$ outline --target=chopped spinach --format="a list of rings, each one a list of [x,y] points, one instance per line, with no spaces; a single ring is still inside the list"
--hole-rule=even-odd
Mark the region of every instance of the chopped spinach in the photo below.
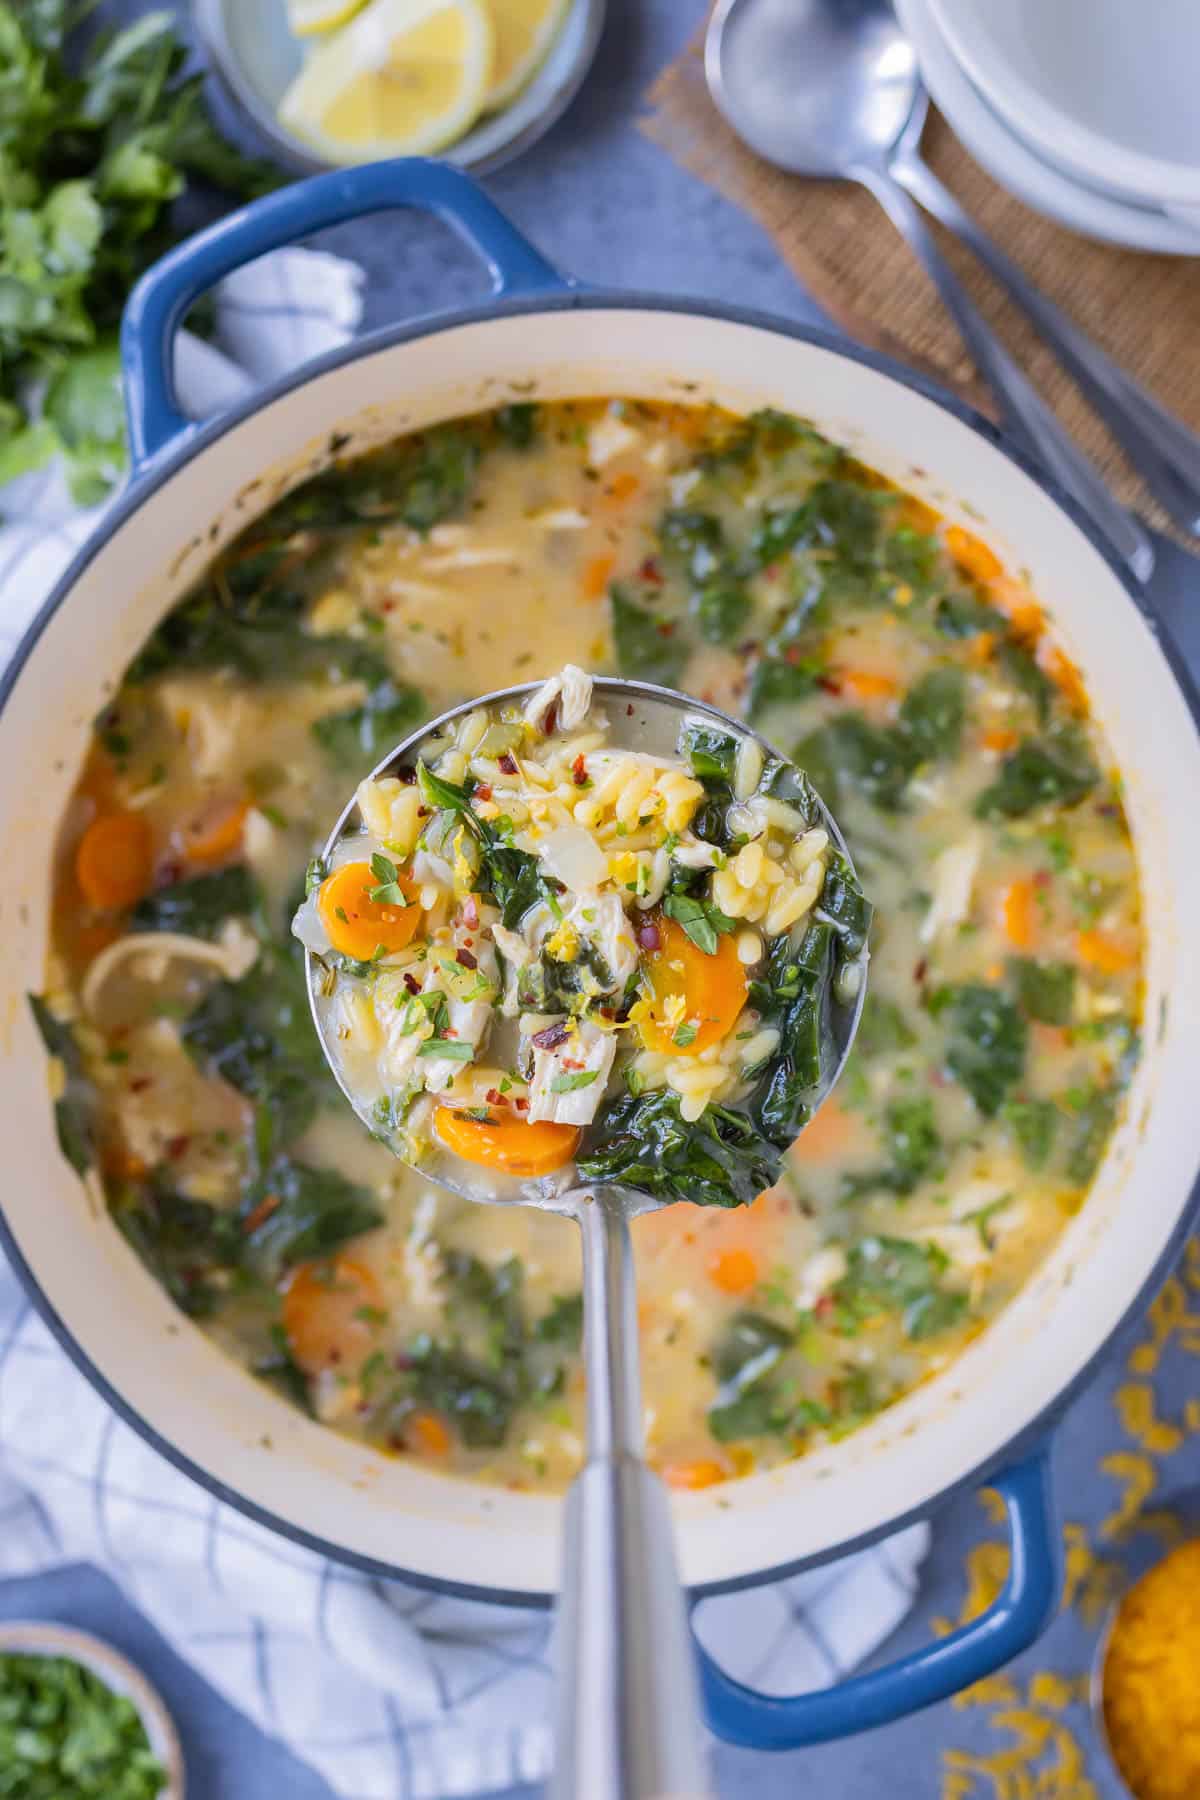
[[[249,1184],[243,1206],[243,1263],[262,1279],[274,1284],[287,1269],[298,1263],[330,1255],[346,1243],[382,1223],[383,1215],[372,1193],[333,1169],[311,1166],[280,1155]]]
[[[680,733],[676,752],[687,759],[695,778],[706,784],[713,783],[720,787],[728,787],[733,783],[738,753],[738,740],[733,733],[724,731],[717,727],[694,722],[685,724]]]
[[[405,1356],[407,1385],[414,1401],[445,1416],[467,1448],[496,1448],[503,1444],[521,1396],[501,1374],[482,1367],[461,1351],[424,1334],[411,1344]]]
[[[260,900],[257,885],[249,869],[242,863],[224,869],[184,879],[154,891],[138,902],[131,915],[132,929],[145,932],[162,931],[214,939],[231,916],[247,916],[256,913]]]
[[[998,661],[1010,679],[1032,704],[1040,724],[1045,725],[1049,720],[1055,685],[1039,666],[1034,656],[1027,648],[1011,639],[1006,639],[998,648],[996,654]]]
[[[1086,1186],[1094,1175],[1115,1125],[1123,1083],[1116,1081],[1108,1085],[1093,1087],[1080,1096],[1072,1096],[1065,1169],[1068,1179],[1079,1186]]]
[[[372,767],[427,716],[428,708],[423,696],[414,688],[394,681],[389,677],[372,688],[361,705],[316,720],[311,727],[314,736],[333,762],[354,772]]]
[[[72,1168],[82,1177],[92,1168],[96,1159],[96,1126],[98,1095],[94,1084],[86,1073],[83,1056],[70,1025],[56,1016],[43,996],[29,994],[28,999],[35,1024],[48,1055],[57,1062],[61,1070],[61,1084],[54,1100],[54,1118],[59,1147]]]
[[[1013,1099],[1004,1104],[1001,1115],[1012,1134],[1027,1166],[1035,1170],[1043,1168],[1049,1159],[1056,1137],[1060,1115],[1059,1109],[1053,1101],[1034,1099]]]
[[[577,1164],[582,1181],[619,1181],[661,1199],[727,1207],[749,1203],[779,1176],[780,1152],[757,1132],[745,1114],[711,1104],[695,1123],[682,1120],[679,1097],[666,1088],[649,1093],[608,1100],[596,1120],[588,1152]]]
[[[916,766],[910,739],[894,729],[876,727],[857,711],[843,711],[795,745],[791,759],[804,769],[835,814],[850,788],[859,790],[868,801],[882,811],[895,812],[902,808],[906,788]]]
[[[909,1192],[936,1167],[941,1157],[942,1139],[935,1120],[932,1100],[926,1095],[891,1102],[885,1112],[885,1135],[897,1181],[896,1192]]]
[[[931,669],[912,686],[901,705],[899,723],[918,760],[951,759],[957,755],[961,743],[966,707],[966,676],[959,667],[948,666]]]
[[[815,689],[823,666],[814,660],[793,660],[767,655],[755,665],[747,706],[748,717],[755,722],[772,707],[793,704],[808,697]]]
[[[946,1066],[972,1097],[981,1113],[988,1117],[994,1116],[1023,1072],[1029,1031],[1014,1001],[1000,989],[981,984],[966,984],[937,990],[929,1001],[934,1016],[945,1019],[947,1031]]]
[[[1064,1026],[1070,1023],[1073,1013],[1077,971],[1073,964],[1018,957],[1009,959],[1008,969],[1019,1003],[1027,1015],[1033,1020],[1055,1026]]]
[[[846,1273],[833,1292],[841,1328],[854,1332],[862,1322],[880,1312],[900,1312],[906,1335],[917,1341],[946,1329],[959,1318],[967,1305],[966,1293],[941,1285],[949,1262],[944,1252],[935,1244],[882,1235],[865,1237],[850,1248]]]
[[[975,813],[982,818],[1021,818],[1042,805],[1074,806],[1084,799],[1100,778],[1079,735],[1064,731],[1040,740],[1026,739],[1003,760],[996,781],[982,791],[975,803]]]
[[[676,623],[670,616],[650,610],[633,599],[625,587],[614,583],[609,592],[611,625],[617,668],[621,675],[669,686],[676,685],[687,657],[687,646],[678,633]]]
[[[226,1292],[228,1273],[238,1266],[241,1246],[237,1220],[233,1214],[176,1192],[158,1172],[143,1182],[129,1184],[112,1196],[112,1218],[145,1265],[181,1309],[192,1318],[210,1317],[219,1307]]]
[[[767,1316],[745,1310],[735,1315],[715,1352],[712,1365],[719,1385],[717,1395],[708,1412],[708,1426],[716,1441],[725,1442],[786,1431],[791,1423],[793,1409],[786,1404],[772,1375],[794,1341],[794,1333]]]
[[[499,407],[493,415],[496,428],[503,441],[512,449],[523,450],[531,448],[538,439],[540,408],[534,402],[515,402]]]

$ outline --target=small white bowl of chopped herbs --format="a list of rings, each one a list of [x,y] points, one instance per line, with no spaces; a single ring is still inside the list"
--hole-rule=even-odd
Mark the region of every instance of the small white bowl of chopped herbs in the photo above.
[[[185,1780],[182,1751],[171,1716],[146,1677],[111,1646],[85,1633],[57,1623],[0,1622],[0,1796],[23,1800],[184,1800]]]

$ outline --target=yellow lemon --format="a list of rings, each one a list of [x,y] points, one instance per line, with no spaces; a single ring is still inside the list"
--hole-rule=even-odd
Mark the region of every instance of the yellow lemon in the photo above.
[[[571,0],[487,0],[495,32],[496,51],[491,84],[484,101],[484,111],[495,111],[511,102],[526,85],[543,61],[560,29]]]
[[[305,37],[327,33],[348,22],[366,4],[366,0],[287,0],[287,17],[289,27],[294,36]]]
[[[343,30],[317,47],[283,99],[278,114],[283,125],[316,145],[331,161],[361,161],[385,154],[432,154],[464,135],[479,115],[492,78],[495,33],[482,0],[372,0]]]

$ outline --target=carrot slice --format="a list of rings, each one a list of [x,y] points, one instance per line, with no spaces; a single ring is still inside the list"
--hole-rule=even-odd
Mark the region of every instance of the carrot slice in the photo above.
[[[640,485],[640,478],[631,471],[622,471],[615,475],[608,487],[608,493],[614,500],[623,501],[633,497],[638,492]]]
[[[1003,754],[1015,749],[1019,741],[1018,733],[1010,729],[1001,727],[993,727],[985,730],[981,736],[981,745],[985,749],[998,754]]]
[[[568,1163],[576,1153],[582,1134],[578,1127],[547,1121],[528,1122],[516,1115],[490,1114],[487,1120],[472,1118],[449,1107],[438,1107],[434,1122],[435,1131],[446,1148],[468,1162],[517,1176],[537,1176],[550,1173]]]
[[[1000,920],[1002,928],[1010,943],[1018,949],[1029,950],[1035,942],[1037,917],[1035,885],[1030,878],[1020,878],[1010,883],[1003,891],[1000,902]]]
[[[593,557],[584,567],[581,585],[584,598],[591,600],[599,599],[606,591],[616,560],[615,555],[610,552]]]
[[[1088,699],[1082,676],[1076,664],[1061,650],[1047,642],[1039,650],[1038,661],[1044,672],[1058,688],[1069,706],[1077,713],[1084,714],[1088,711]]]
[[[203,865],[219,863],[231,857],[240,849],[249,805],[245,798],[232,801],[226,800],[185,827],[182,834],[182,847],[189,861]]]
[[[318,912],[335,950],[358,960],[370,960],[381,946],[387,953],[405,948],[415,935],[421,918],[417,884],[402,871],[397,884],[409,903],[403,907],[372,899],[372,892],[382,884],[368,862],[352,862],[341,865],[322,882],[318,895]]]
[[[677,1490],[700,1490],[727,1480],[727,1472],[723,1466],[714,1460],[698,1459],[691,1461],[669,1463],[662,1468],[662,1477],[668,1487]]]
[[[372,1322],[363,1314],[383,1311],[383,1292],[373,1271],[361,1261],[342,1255],[335,1259],[301,1264],[290,1275],[283,1297],[282,1320],[292,1358],[305,1373],[313,1375],[336,1366],[351,1374],[367,1354],[373,1341]]]
[[[152,835],[148,823],[139,812],[114,812],[97,817],[87,828],[77,848],[75,862],[76,879],[85,899],[92,905],[106,910],[124,908],[135,904],[149,889],[152,879]]]
[[[747,982],[732,933],[719,938],[716,952],[710,955],[691,941],[680,924],[664,915],[655,914],[659,946],[645,961],[651,991],[639,1026],[645,1045],[664,1054],[694,1056],[724,1038],[734,1025],[747,999]]]
[[[1077,954],[1082,962],[1102,973],[1115,974],[1126,971],[1135,965],[1137,958],[1136,951],[1119,935],[1099,929],[1078,931],[1075,942]]]
[[[451,1434],[443,1421],[436,1413],[425,1411],[416,1411],[404,1423],[405,1444],[429,1456],[446,1456],[452,1447]]]
[[[946,549],[951,558],[966,573],[978,582],[984,584],[991,582],[1002,573],[1002,566],[999,560],[982,539],[958,525],[950,525],[945,529],[944,538]]]
[[[876,700],[894,697],[898,690],[898,682],[892,677],[882,673],[866,670],[851,670],[838,675],[842,687],[854,697],[863,700]]]
[[[745,1248],[733,1247],[717,1251],[710,1257],[708,1267],[709,1276],[716,1287],[726,1294],[739,1295],[750,1291],[758,1282],[758,1265],[754,1256]]]

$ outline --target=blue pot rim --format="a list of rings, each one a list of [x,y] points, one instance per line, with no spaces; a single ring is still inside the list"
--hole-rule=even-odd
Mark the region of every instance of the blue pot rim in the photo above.
[[[524,295],[385,327],[332,350],[183,435],[141,470],[70,564],[26,630],[0,680],[0,712],[4,708],[38,640],[90,563],[127,521],[183,467],[253,415],[312,380],[394,345],[498,318],[575,310],[618,310],[682,314],[753,327],[803,342],[864,366],[916,392],[969,427],[1019,467],[1067,515],[1110,568],[1156,640],[1200,734],[1200,689],[1144,594],[1079,505],[981,413],[935,383],[881,353],[824,330],[795,323],[756,309],[637,291],[571,288],[560,293]],[[536,1591],[485,1587],[429,1576],[340,1546],[298,1526],[250,1500],[207,1471],[150,1425],[103,1376],[57,1311],[29,1267],[0,1206],[0,1245],[46,1326],[83,1375],[123,1421],[179,1471],[238,1512],[300,1546],[371,1577],[400,1581],[426,1591],[492,1604],[548,1609],[554,1595]],[[1163,1282],[1200,1216],[1200,1169],[1188,1199],[1148,1277],[1133,1294],[1114,1327],[1058,1395],[1008,1443],[928,1501],[822,1553],[690,1589],[693,1601],[779,1581],[861,1550],[922,1519],[983,1484],[993,1472],[1040,1443],[1098,1371],[1115,1338]]]

